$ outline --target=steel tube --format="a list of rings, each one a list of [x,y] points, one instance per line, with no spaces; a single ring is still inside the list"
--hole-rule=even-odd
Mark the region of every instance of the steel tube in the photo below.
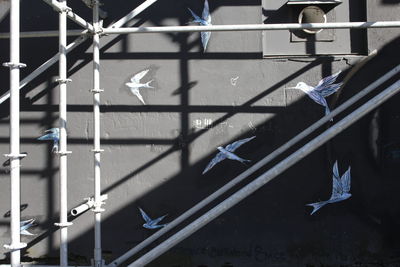
[[[141,33],[154,33],[177,32],[188,32],[221,31],[249,31],[274,30],[319,29],[340,29],[385,28],[393,28],[400,27],[400,21],[379,21],[377,22],[343,22],[321,23],[314,23],[298,24],[294,23],[280,24],[253,24],[231,25],[196,26],[171,26],[149,27],[139,27],[115,28],[107,28],[103,29],[103,34],[118,34]]]
[[[60,162],[60,181],[59,185],[60,189],[60,222],[58,225],[60,228],[60,266],[64,267],[68,266],[68,218],[67,195],[67,134],[66,129],[67,125],[67,60],[66,56],[67,36],[67,16],[66,11],[59,13],[59,88],[59,118],[60,140],[60,145],[58,153]],[[66,0],[60,0],[60,7],[66,7]]]
[[[400,80],[399,80],[370,100],[321,134],[266,172],[232,195],[212,209],[175,234],[166,240],[134,262],[128,265],[128,267],[140,267],[144,266],[186,238],[229,209],[254,192],[302,159],[351,125],[356,121],[394,95],[400,90]]]
[[[31,38],[50,37],[57,37],[59,36],[59,32],[57,31],[31,31],[27,32],[21,32],[20,34],[20,38]],[[68,30],[67,33],[68,36],[78,36],[83,35],[87,33],[87,30]],[[0,33],[0,39],[6,39],[10,38],[10,34],[8,33],[3,33]]]
[[[120,265],[153,242],[178,225],[212,202],[251,175],[270,162],[309,135],[346,109],[358,101],[379,86],[400,72],[400,64],[351,98],[341,105],[306,129],[283,145],[268,155],[222,187],[169,223],[164,227],[143,241],[109,264],[108,266],[113,267]]]
[[[10,90],[11,94],[10,113],[10,161],[11,193],[11,242],[10,246],[11,252],[11,267],[20,267],[20,251],[17,247],[21,247],[20,240],[20,159],[18,156],[20,153],[20,111],[19,90],[18,90],[20,75],[20,43],[19,39],[20,23],[20,4],[19,0],[11,0],[10,19],[10,31],[11,35],[10,40],[10,60],[9,64],[10,72]]]
[[[92,32],[94,31],[93,25],[86,21],[82,18],[73,12],[72,13],[72,9],[65,5],[61,5],[57,0],[42,0],[51,6],[57,11],[60,12],[64,12],[64,10],[67,14],[66,15],[73,21],[84,28],[87,29]]]
[[[94,139],[94,147],[93,151],[94,155],[94,227],[94,267],[100,267],[103,265],[101,244],[101,214],[102,210],[101,205],[102,205],[101,196],[101,161],[100,132],[100,91],[101,93],[100,84],[100,38],[99,34],[100,30],[99,19],[99,2],[94,0],[93,11],[93,24],[96,30],[93,36],[93,101]]]
[[[144,2],[136,8],[116,22],[112,24],[109,28],[118,28],[125,24],[125,23],[129,21],[135,17],[146,9],[153,4],[159,0],[147,0]]]
[[[60,55],[60,53],[58,53],[55,55],[40,66],[34,71],[32,72],[21,81],[19,85],[19,90],[20,90],[30,82],[57,62],[58,62]],[[70,52],[78,46],[88,38],[87,36],[81,36],[75,40],[67,46],[66,53]],[[10,97],[10,91],[8,91],[0,97],[0,105]]]

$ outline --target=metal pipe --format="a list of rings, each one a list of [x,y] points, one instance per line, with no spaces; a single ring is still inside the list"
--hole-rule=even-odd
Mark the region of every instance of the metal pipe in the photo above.
[[[20,43],[19,39],[20,23],[20,4],[19,0],[11,0],[10,17],[10,31],[11,35],[10,40],[10,62],[2,64],[10,69],[10,89],[11,93],[10,114],[10,154],[6,155],[10,160],[11,195],[11,244],[4,247],[11,250],[11,267],[20,267],[20,249],[27,245],[20,242],[20,157],[23,155],[20,155],[20,111],[19,90],[18,90],[20,75],[20,68],[26,66],[20,63]]]
[[[20,34],[20,38],[30,38],[49,37],[58,37],[59,33],[58,31],[30,31],[28,32],[21,32]],[[78,36],[86,34],[89,31],[85,30],[68,30],[67,33],[68,36]],[[10,34],[8,33],[3,33],[0,33],[0,39],[6,39],[10,38]]]
[[[249,31],[272,30],[289,30],[312,29],[346,29],[379,28],[393,28],[400,27],[400,21],[380,21],[376,22],[343,22],[321,23],[312,23],[298,24],[294,23],[280,24],[253,24],[231,25],[194,26],[170,26],[148,27],[138,27],[116,28],[103,28],[103,34],[118,34],[141,33],[154,33],[177,32],[188,32],[221,31]]]
[[[400,79],[382,92],[367,102],[337,123],[315,138],[269,170],[232,195],[212,209],[169,238],[132,263],[127,267],[140,267],[144,266],[186,238],[229,209],[254,192],[302,159],[351,125],[356,121],[394,95],[400,90]]]
[[[30,82],[49,68],[57,62],[58,62],[60,54],[58,53],[55,55],[40,66],[34,71],[27,76],[20,82],[19,89],[20,90]],[[71,43],[67,46],[66,53],[70,52],[78,46],[88,38],[86,35],[80,37],[76,39]],[[0,105],[10,97],[10,91],[8,91],[0,97]]]
[[[57,0],[42,0],[51,6],[58,12],[66,12],[66,15],[73,21],[84,28],[90,30],[88,31],[94,32],[94,28],[93,25],[86,21],[82,18],[73,12],[71,8],[65,5],[61,5]]]
[[[101,267],[103,264],[101,244],[101,212],[103,211],[102,207],[101,194],[101,153],[102,151],[100,145],[100,91],[101,93],[100,84],[100,38],[99,34],[101,30],[99,22],[99,1],[93,1],[93,24],[96,30],[93,36],[93,89],[91,90],[93,94],[93,103],[94,135],[94,147],[93,151],[94,155],[94,209],[93,207],[94,215],[94,267]]]
[[[147,0],[144,2],[136,8],[116,22],[112,24],[109,28],[118,28],[125,24],[125,23],[129,21],[135,17],[157,1],[158,0]]]
[[[88,201],[87,202],[76,207],[71,210],[71,215],[76,216],[77,216],[83,213],[92,208],[93,208],[95,203],[94,198],[88,198],[84,200]],[[103,202],[108,199],[108,195],[106,193],[105,195],[101,195],[100,200],[102,202]]]
[[[64,267],[68,266],[68,227],[72,223],[68,223],[67,192],[67,156],[69,152],[67,150],[67,134],[66,129],[67,125],[67,84],[70,80],[67,79],[67,60],[66,56],[67,36],[67,12],[65,8],[66,6],[66,0],[60,0],[59,3],[63,11],[59,13],[59,79],[57,80],[59,83],[59,118],[60,140],[60,146],[58,151],[60,163],[60,223],[55,224],[60,227],[60,266]]]
[[[166,233],[196,213],[235,186],[251,175],[270,162],[290,148],[309,135],[346,109],[355,103],[392,77],[400,72],[400,64],[384,75],[341,105],[306,129],[283,145],[268,155],[222,187],[169,223],[164,227],[143,241],[109,264],[110,267],[115,267],[120,265],[153,242]]]
[[[19,266],[24,267],[59,267],[59,265],[44,265],[28,264],[22,264]],[[94,266],[89,266],[75,265],[71,265],[67,267],[92,267]],[[6,264],[0,264],[0,267],[9,267],[12,265]]]

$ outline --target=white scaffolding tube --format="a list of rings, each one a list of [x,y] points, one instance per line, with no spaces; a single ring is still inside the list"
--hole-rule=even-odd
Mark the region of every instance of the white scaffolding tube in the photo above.
[[[100,146],[100,92],[102,91],[100,88],[100,74],[99,70],[100,66],[100,38],[99,34],[101,31],[99,21],[99,1],[95,0],[93,3],[93,23],[95,30],[93,37],[93,89],[91,90],[93,94],[93,108],[94,130],[94,146],[93,150],[94,156],[94,208],[93,206],[94,215],[94,267],[99,267],[103,266],[101,243],[101,212],[103,211],[102,206],[103,202],[101,200],[101,152],[103,151]]]
[[[20,154],[20,119],[19,115],[20,110],[19,91],[20,68],[25,66],[25,64],[20,63],[20,43],[19,39],[20,23],[20,5],[19,0],[11,0],[10,21],[10,31],[11,35],[10,40],[10,62],[2,64],[5,66],[10,68],[10,89],[11,93],[10,114],[10,154],[6,155],[10,160],[11,194],[11,244],[4,247],[11,250],[11,267],[20,267],[20,249],[26,246],[26,244],[20,242],[20,158],[24,156]]]
[[[73,21],[84,28],[87,29],[92,32],[94,31],[93,25],[88,22],[73,12],[71,8],[65,5],[62,5],[61,2],[59,2],[55,0],[42,0],[54,8],[56,11],[61,12],[66,12],[66,15]]]
[[[146,9],[153,4],[159,0],[147,0],[144,2],[136,8],[116,22],[112,24],[109,28],[118,28],[120,27],[135,17]]]
[[[67,77],[67,61],[66,57],[67,35],[67,12],[65,8],[59,14],[59,29],[60,33],[59,38],[59,77],[57,81],[59,82],[59,116],[60,138],[60,147],[58,152],[60,163],[60,218],[60,222],[55,225],[60,227],[60,267],[68,267],[68,228],[71,224],[68,220],[67,193],[67,156],[70,152],[67,149],[67,135],[66,131],[67,117],[67,84],[70,80]],[[60,0],[60,7],[66,7],[66,0]]]
[[[21,32],[20,34],[20,38],[30,38],[49,37],[57,37],[59,36],[59,32],[57,31],[31,31],[27,32]],[[68,36],[79,36],[87,33],[87,30],[68,30],[67,33]],[[0,39],[6,39],[10,38],[10,34],[8,33],[0,33]]]
[[[324,23],[315,23],[297,24],[293,23],[283,24],[253,24],[231,25],[196,26],[171,26],[149,27],[141,27],[115,28],[105,28],[103,31],[104,34],[118,34],[141,33],[154,33],[177,32],[181,32],[224,31],[249,31],[272,30],[289,30],[312,29],[346,29],[379,28],[391,28],[400,27],[400,21],[380,21],[376,22],[346,22]]]

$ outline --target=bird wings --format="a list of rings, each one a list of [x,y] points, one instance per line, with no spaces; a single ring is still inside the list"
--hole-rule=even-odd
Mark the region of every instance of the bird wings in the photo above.
[[[233,143],[226,146],[225,149],[230,152],[233,152],[242,145],[246,143],[255,138],[255,136],[252,137],[240,140],[237,141]]]
[[[202,23],[202,18],[201,18],[196,14],[189,8],[188,9],[193,17],[194,18],[193,22]]]
[[[207,0],[205,0],[204,6],[202,14],[202,19],[206,21],[207,23],[211,23],[211,17],[209,11],[209,5]]]
[[[156,225],[167,216],[167,215],[168,214],[164,215],[156,219],[152,220],[151,224],[154,225]]]
[[[338,167],[337,161],[336,161],[333,167],[333,176],[332,178],[333,182],[333,186],[331,198],[332,199],[340,197],[345,193],[349,193],[350,189],[351,177],[350,172],[351,168],[349,167],[342,177],[339,176]]]
[[[147,70],[144,70],[136,74],[131,78],[131,82],[136,83],[140,83],[140,81],[149,71],[149,69],[145,69]]]
[[[202,173],[203,174],[204,174],[208,171],[218,163],[225,159],[226,158],[226,154],[225,156],[222,152],[219,152],[209,163],[206,167]]]
[[[319,82],[315,88],[313,89],[315,90],[322,94],[325,98],[338,90],[342,84],[343,83],[339,83],[334,86],[333,85],[339,75],[340,75],[341,71],[338,72],[332,75],[326,77],[319,81]]]
[[[146,223],[148,223],[153,220],[140,208],[139,209],[141,214]]]

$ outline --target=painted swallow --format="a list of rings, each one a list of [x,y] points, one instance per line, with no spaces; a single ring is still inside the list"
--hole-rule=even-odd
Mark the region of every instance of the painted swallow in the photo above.
[[[351,175],[350,172],[351,168],[349,165],[349,167],[342,177],[339,176],[338,166],[337,161],[336,161],[333,167],[333,187],[331,196],[329,200],[308,204],[306,205],[308,206],[312,206],[313,208],[313,212],[312,210],[311,215],[315,213],[318,210],[327,204],[332,203],[333,203],[345,200],[351,197],[350,190],[351,179]]]
[[[136,96],[137,96],[140,101],[144,104],[146,104],[145,103],[141,94],[140,93],[139,89],[142,88],[155,88],[149,85],[154,80],[151,80],[146,83],[140,83],[140,81],[149,71],[149,69],[148,69],[135,74],[130,80],[132,81],[125,84],[125,85],[129,87],[130,91]]]
[[[31,233],[27,230],[31,227],[34,226],[35,219],[28,219],[30,220],[21,221],[20,224],[20,234],[22,235],[26,235],[31,236],[36,235]]]
[[[143,225],[144,228],[150,229],[154,229],[161,228],[167,225],[168,224],[164,224],[160,225],[158,223],[167,216],[167,214],[156,219],[151,219],[140,207],[139,209],[142,216],[145,221],[145,222]]]
[[[204,170],[202,174],[204,174],[208,171],[218,163],[227,158],[232,160],[236,160],[242,162],[242,163],[249,162],[251,161],[249,160],[243,159],[234,154],[233,152],[242,145],[246,143],[255,138],[255,136],[252,137],[240,140],[228,145],[224,148],[220,146],[216,148],[220,151],[213,159],[212,159]]]
[[[197,16],[189,7],[188,9],[193,17],[194,18],[193,22],[199,23],[199,25],[206,26],[211,26],[211,16],[209,12],[209,5],[207,0],[205,0],[204,5],[203,11],[202,13],[202,17]],[[205,53],[207,45],[211,35],[211,32],[201,32],[201,40],[203,45],[204,51]]]
[[[334,93],[341,87],[343,83],[334,83],[337,78],[341,72],[341,71],[338,72],[330,76],[328,76],[324,78],[314,87],[310,86],[303,82],[300,82],[294,87],[293,88],[301,90],[307,94],[313,101],[325,107],[325,113],[326,115],[330,113],[330,110],[325,98],[326,97]]]
[[[46,134],[36,139],[39,140],[51,140],[53,141],[53,145],[52,152],[54,151],[58,151],[59,137],[60,139],[59,132],[59,128],[52,128],[45,131]]]

